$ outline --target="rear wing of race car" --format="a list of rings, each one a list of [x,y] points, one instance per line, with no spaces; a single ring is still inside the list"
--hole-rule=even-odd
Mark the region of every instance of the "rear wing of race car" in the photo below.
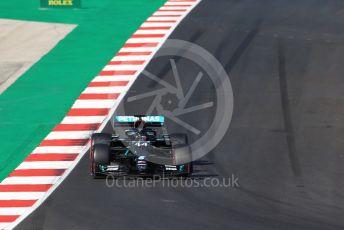
[[[152,116],[139,115],[135,116],[114,116],[114,126],[131,127],[133,127],[135,122],[141,118],[144,122],[145,121],[147,126],[150,127],[162,127],[164,124],[165,119],[164,116]]]

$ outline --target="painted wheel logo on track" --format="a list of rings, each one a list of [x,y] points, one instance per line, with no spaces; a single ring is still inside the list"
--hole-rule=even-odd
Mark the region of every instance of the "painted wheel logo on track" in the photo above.
[[[233,93],[229,77],[223,67],[216,58],[203,48],[195,44],[186,41],[169,39],[157,53],[150,63],[159,63],[154,66],[161,64],[162,68],[158,74],[149,70],[149,66],[142,73],[137,81],[143,80],[145,85],[145,91],[140,92],[140,87],[130,89],[126,97],[118,108],[116,114],[121,115],[145,114],[162,115],[167,119],[166,125],[168,133],[184,132],[188,134],[192,153],[192,159],[196,160],[204,156],[215,148],[220,142],[226,133],[229,127],[233,112]],[[135,111],[139,106],[140,110]]]

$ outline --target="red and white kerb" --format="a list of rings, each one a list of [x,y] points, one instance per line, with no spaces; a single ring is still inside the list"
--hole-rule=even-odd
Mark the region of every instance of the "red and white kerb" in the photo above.
[[[101,131],[110,116],[135,80],[167,38],[186,15],[198,4],[200,0],[169,0],[165,4],[143,23],[139,29],[132,35],[116,55],[90,83],[77,99],[70,110],[64,118],[18,167],[6,178],[0,184],[0,229],[12,229],[39,206],[59,185],[67,176],[76,165],[89,148],[90,135],[96,131]]]

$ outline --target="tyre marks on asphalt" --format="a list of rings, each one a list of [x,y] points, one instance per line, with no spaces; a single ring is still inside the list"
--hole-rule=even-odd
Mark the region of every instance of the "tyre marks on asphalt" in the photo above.
[[[302,186],[301,177],[302,175],[300,163],[298,158],[295,140],[295,135],[291,112],[292,113],[289,99],[288,86],[286,69],[285,50],[284,44],[282,39],[278,39],[278,69],[279,79],[280,91],[281,99],[282,113],[287,144],[289,152],[289,157],[292,171],[294,175],[298,181],[298,186]]]

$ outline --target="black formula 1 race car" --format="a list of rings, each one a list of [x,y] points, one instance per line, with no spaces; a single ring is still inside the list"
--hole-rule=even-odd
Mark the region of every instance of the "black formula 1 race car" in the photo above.
[[[90,163],[91,175],[95,178],[99,178],[108,175],[113,175],[114,177],[131,176],[151,176],[155,175],[172,176],[180,176],[185,177],[190,176],[193,170],[192,157],[186,134],[167,134],[164,125],[164,116],[149,116],[137,115],[135,116],[115,116],[113,120],[113,134],[103,133],[94,133],[91,138],[90,159]]]

